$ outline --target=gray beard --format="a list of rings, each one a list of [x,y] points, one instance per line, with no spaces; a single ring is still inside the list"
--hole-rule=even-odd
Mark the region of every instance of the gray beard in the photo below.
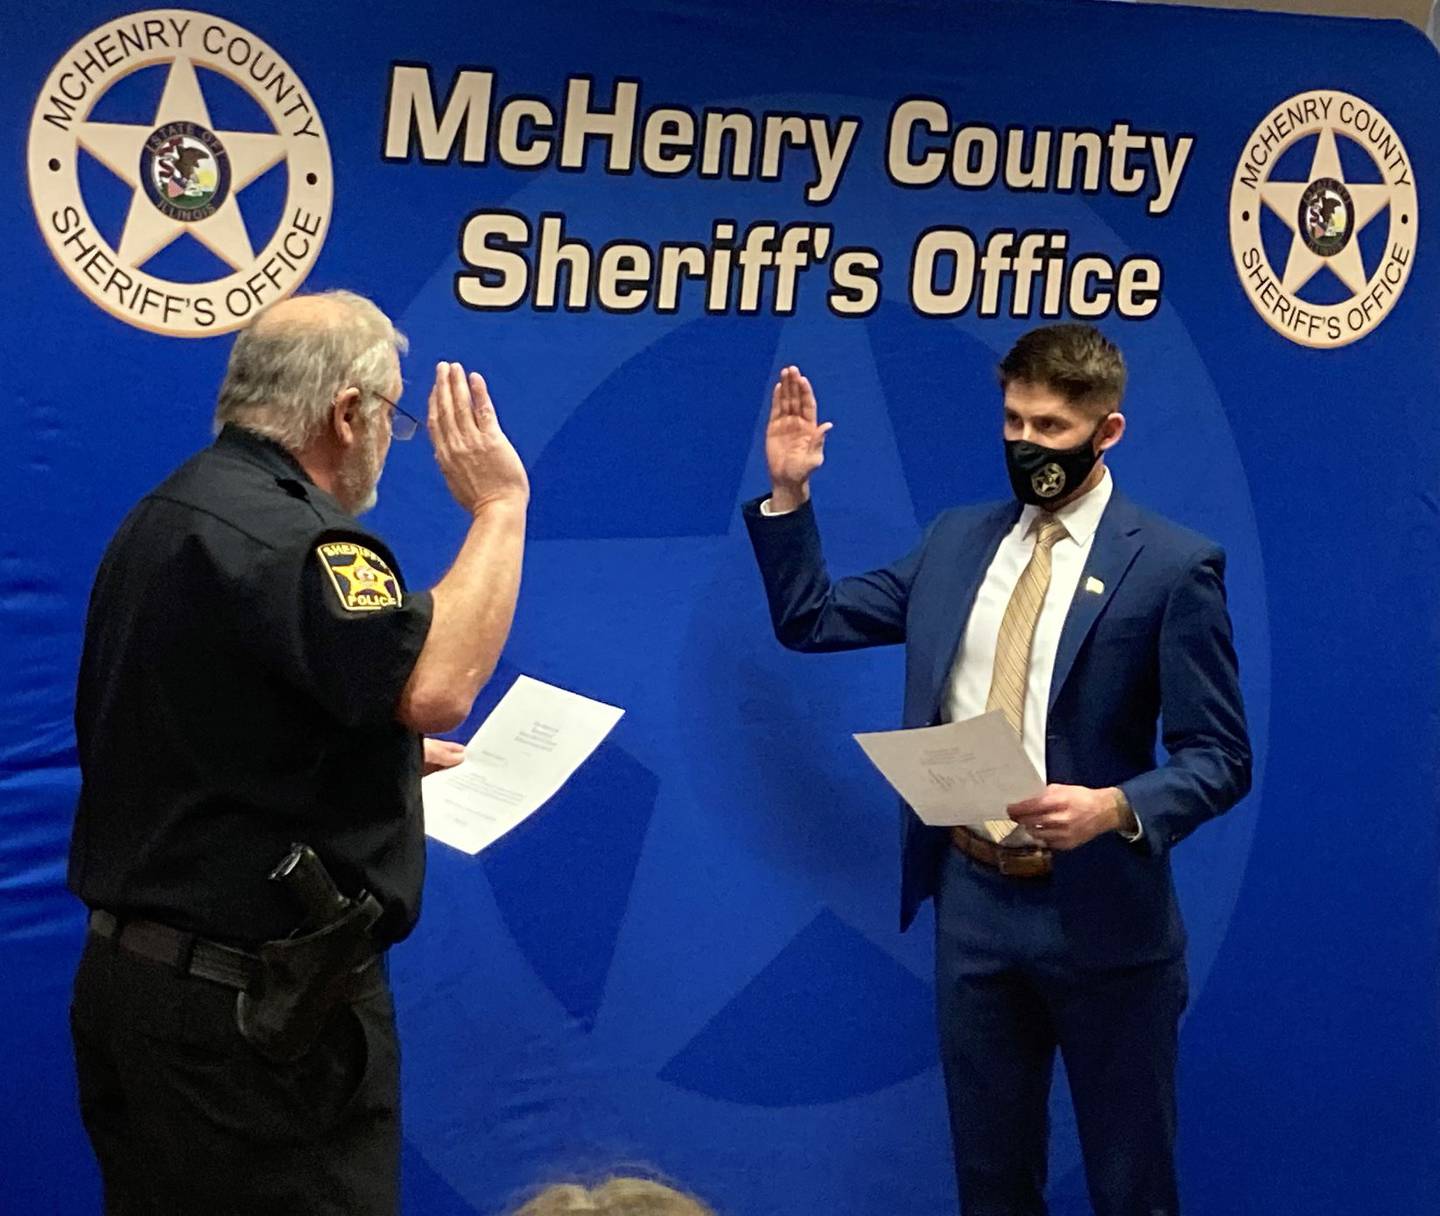
[[[378,458],[378,446],[373,436],[367,436],[346,465],[341,468],[337,477],[337,496],[343,508],[356,517],[373,509],[378,501],[378,483],[383,469]]]

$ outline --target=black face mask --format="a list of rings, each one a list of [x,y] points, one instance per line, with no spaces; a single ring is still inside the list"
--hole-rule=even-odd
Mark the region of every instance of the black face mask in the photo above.
[[[1100,457],[1093,445],[1096,436],[1103,423],[1103,419],[1088,438],[1072,448],[1054,449],[1021,440],[1005,441],[1006,466],[1013,491],[1020,502],[1046,508],[1064,499],[1083,483]]]

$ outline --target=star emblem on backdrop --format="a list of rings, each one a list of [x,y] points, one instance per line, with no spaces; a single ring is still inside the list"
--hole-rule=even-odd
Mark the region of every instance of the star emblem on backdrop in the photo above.
[[[286,142],[280,134],[238,131],[214,131],[194,65],[188,57],[174,58],[152,124],[88,122],[79,125],[76,142],[133,190],[117,253],[122,266],[138,269],[183,234],[191,235],[234,271],[244,270],[256,257],[236,196],[240,191],[286,157]],[[225,163],[228,189],[212,191],[219,205],[195,209],[203,218],[185,218],[182,208],[164,205],[163,185],[152,150],[157,138],[170,127],[200,136],[189,141],[193,148],[208,149]],[[204,150],[196,154],[203,163]]]
[[[1281,282],[1286,293],[1298,292],[1323,267],[1328,267],[1354,296],[1365,289],[1368,279],[1358,241],[1359,234],[1391,201],[1391,189],[1388,185],[1346,182],[1333,129],[1327,126],[1320,129],[1307,181],[1270,181],[1260,188],[1261,199],[1292,232],[1292,240]]]

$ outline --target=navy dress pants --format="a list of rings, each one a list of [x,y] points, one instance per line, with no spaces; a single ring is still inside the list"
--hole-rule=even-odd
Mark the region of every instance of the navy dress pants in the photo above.
[[[1176,1125],[1175,1079],[1179,1020],[1188,996],[1184,956],[1117,970],[1081,969],[1071,960],[1049,879],[1008,878],[950,849],[936,899],[936,979],[939,1034],[963,1216],[1045,1216],[1049,1093],[1056,1050],[1063,1056],[1075,1110],[1089,1194],[1096,1216],[1179,1216],[1174,1160]]]

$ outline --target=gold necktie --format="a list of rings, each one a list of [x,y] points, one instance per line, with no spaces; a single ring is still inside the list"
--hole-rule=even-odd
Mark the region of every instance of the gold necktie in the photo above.
[[[1052,515],[1041,513],[1032,524],[1031,531],[1038,532],[1031,558],[1020,575],[1003,616],[997,639],[991,687],[987,698],[986,711],[1000,709],[1013,729],[1023,738],[1025,703],[1031,652],[1036,625],[1050,584],[1053,546],[1067,531],[1064,525]],[[1012,819],[986,821],[983,831],[993,841],[999,843],[1018,830]],[[1014,843],[1034,843],[1022,830]]]

